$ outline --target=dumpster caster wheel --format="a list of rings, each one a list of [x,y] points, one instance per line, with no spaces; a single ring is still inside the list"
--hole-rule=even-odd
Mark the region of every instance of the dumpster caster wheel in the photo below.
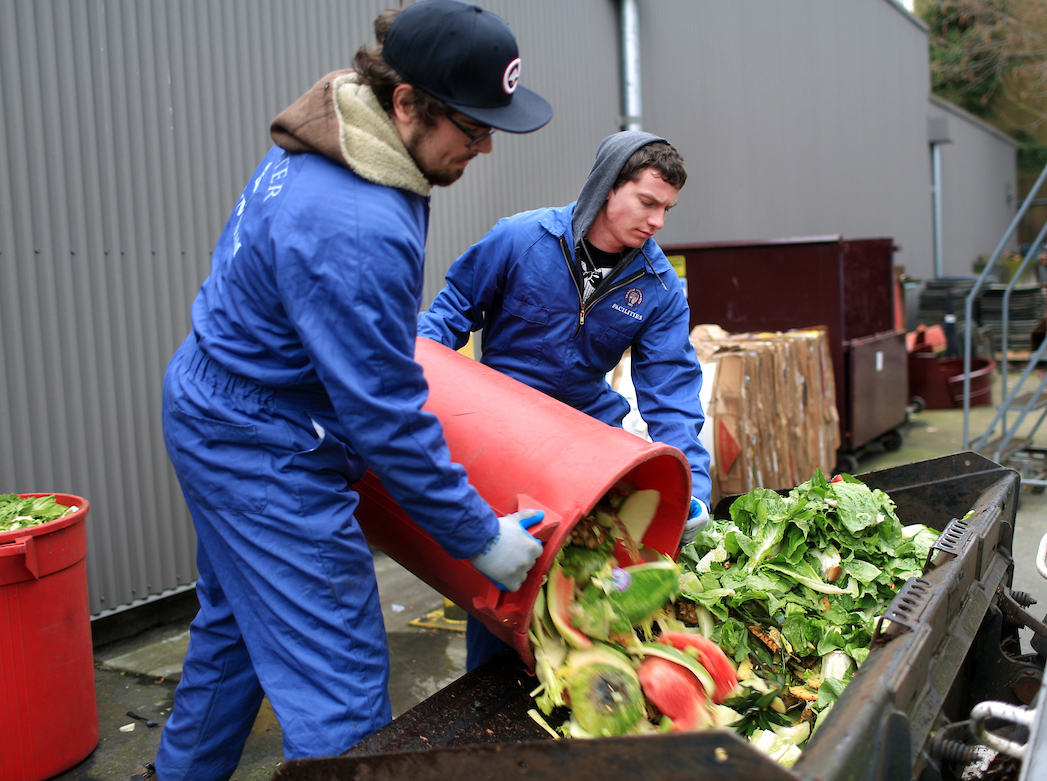
[[[918,414],[926,409],[926,402],[922,397],[914,396],[910,400],[906,410],[911,414]]]
[[[850,453],[839,453],[837,463],[833,474],[847,473],[852,475],[856,473],[859,467],[857,457]]]
[[[903,443],[904,439],[901,429],[896,428],[882,436],[879,441],[886,451],[896,451],[900,449]]]

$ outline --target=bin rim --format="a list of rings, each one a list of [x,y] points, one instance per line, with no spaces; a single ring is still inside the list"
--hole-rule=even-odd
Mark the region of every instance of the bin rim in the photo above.
[[[86,498],[72,494],[57,492],[30,492],[28,493],[18,493],[19,498],[32,498],[54,496],[57,503],[71,507],[76,506],[77,510],[54,520],[28,527],[4,532],[0,532],[0,544],[10,543],[21,537],[42,535],[49,534],[79,523],[86,517],[90,508],[90,503]]]

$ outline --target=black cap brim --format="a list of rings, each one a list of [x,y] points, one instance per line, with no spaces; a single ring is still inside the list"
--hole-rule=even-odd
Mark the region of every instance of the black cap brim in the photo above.
[[[511,102],[506,106],[490,108],[482,108],[472,107],[453,102],[446,101],[448,105],[480,124],[511,133],[529,133],[542,127],[550,121],[553,115],[553,108],[548,101],[536,93],[522,86],[517,86],[513,94]]]

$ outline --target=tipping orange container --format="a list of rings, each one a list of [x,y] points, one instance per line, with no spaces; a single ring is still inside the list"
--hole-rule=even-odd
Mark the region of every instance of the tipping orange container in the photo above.
[[[544,551],[518,592],[503,592],[467,561],[453,559],[399,507],[371,471],[355,486],[362,496],[356,515],[370,543],[484,623],[495,635],[516,649],[523,661],[533,670],[534,660],[527,634],[536,599],[556,555],[577,522],[586,516],[616,483],[623,480],[638,489],[656,489],[662,494],[657,513],[641,541],[645,547],[675,557],[689,508],[691,489],[690,467],[682,451],[665,444],[648,442],[624,430],[607,425],[548,396],[431,340],[419,337],[415,354],[429,382],[429,397],[425,408],[441,420],[453,460],[465,468],[471,483],[499,516],[523,509],[545,510],[545,519],[528,530],[544,543]]]

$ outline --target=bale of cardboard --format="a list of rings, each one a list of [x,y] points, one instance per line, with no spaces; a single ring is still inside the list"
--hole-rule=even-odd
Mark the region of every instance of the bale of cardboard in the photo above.
[[[707,374],[714,374],[710,401],[706,409],[706,428],[712,427],[713,455],[712,479],[714,505],[721,497],[748,492],[757,486],[772,489],[789,488],[808,480],[819,467],[828,476],[835,467],[840,439],[834,380],[826,328],[797,329],[783,332],[732,334],[715,325],[697,325],[689,338]]]

